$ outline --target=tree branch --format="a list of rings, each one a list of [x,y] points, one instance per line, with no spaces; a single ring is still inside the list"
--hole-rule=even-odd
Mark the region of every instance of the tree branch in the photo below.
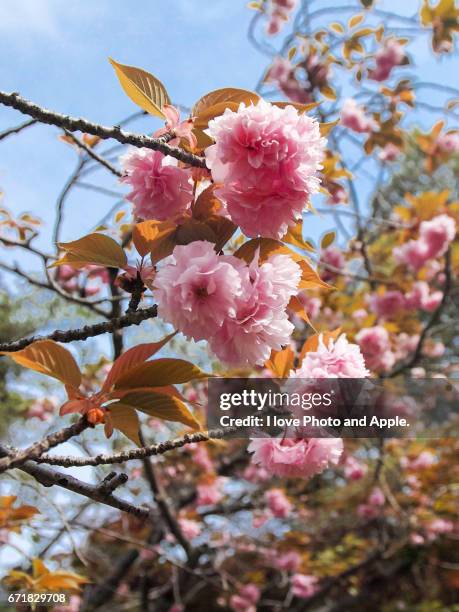
[[[13,352],[21,350],[34,342],[47,339],[65,343],[79,340],[83,340],[134,325],[139,325],[142,321],[157,317],[157,305],[151,307],[121,316],[108,321],[82,327],[78,329],[64,331],[58,330],[44,336],[34,336],[7,343],[0,343],[0,351]]]
[[[36,119],[32,119],[25,122],[15,127],[0,132],[0,141],[7,137],[18,133],[30,126],[38,122],[37,121]]]
[[[164,155],[168,155],[192,166],[206,168],[205,159],[178,148],[167,145],[168,138],[156,138],[124,131],[118,126],[108,127],[93,123],[83,118],[75,118],[45,109],[23,98],[16,92],[8,93],[0,91],[0,103],[13,108],[32,117],[42,123],[54,125],[72,132],[79,131],[97,136],[102,139],[114,139],[123,144],[128,144],[138,147],[144,147],[162,152]]]
[[[52,465],[58,465],[63,467],[84,466],[95,466],[107,464],[123,463],[135,459],[142,459],[153,456],[162,454],[182,447],[188,444],[208,441],[212,439],[222,439],[227,435],[234,432],[236,428],[226,428],[226,429],[207,431],[209,432],[197,432],[193,434],[187,434],[182,437],[152,445],[140,448],[131,449],[110,455],[101,454],[91,457],[54,456],[46,454],[36,458],[37,463],[46,463]]]

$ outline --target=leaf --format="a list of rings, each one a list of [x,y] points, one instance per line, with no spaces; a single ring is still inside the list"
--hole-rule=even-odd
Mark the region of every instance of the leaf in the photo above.
[[[335,126],[339,123],[339,119],[337,120],[332,122],[324,123],[320,123],[320,131],[322,136],[324,137],[328,135]]]
[[[317,333],[309,337],[304,343],[299,356],[300,364],[308,352],[313,352],[317,351],[319,344],[319,338],[321,334],[325,346],[329,346],[330,340],[336,340],[341,333],[341,328],[338,328],[332,331]]]
[[[303,239],[302,232],[303,222],[301,219],[294,227],[290,227],[287,232],[283,238],[284,241],[297,247],[310,252],[315,252],[314,247],[309,243]]]
[[[136,67],[121,64],[109,57],[109,60],[115,71],[122,87],[125,92],[130,99],[144,110],[150,114],[166,120],[166,116],[163,111],[164,106],[172,103],[163,84],[156,77],[144,70]]]
[[[134,408],[122,402],[118,402],[109,405],[107,408],[110,415],[110,420],[113,427],[121,432],[138,446],[142,446],[139,434],[140,425],[139,418]]]
[[[320,288],[327,289],[331,289],[331,286],[322,280],[319,275],[317,271],[304,259],[296,262],[300,265],[302,271],[302,275],[299,286],[300,289]]]
[[[286,101],[282,101],[280,102],[272,102],[272,105],[281,108],[285,108],[289,106],[293,106],[300,114],[306,113],[320,106],[321,102],[312,103],[306,104],[297,103]]]
[[[266,363],[266,367],[270,369],[277,377],[282,378],[288,378],[290,371],[294,365],[294,353],[291,347],[292,346],[288,346],[282,350],[278,351],[272,351],[270,358]]]
[[[331,29],[338,33],[344,33],[345,30],[342,24],[337,22],[335,22],[330,25],[330,27]]]
[[[288,53],[288,60],[290,60],[291,61],[295,55],[297,51],[297,47],[295,46],[291,48]]]
[[[140,364],[123,375],[118,378],[115,385],[116,389],[128,388],[165,386],[173,384],[178,384],[187,382],[191,380],[207,378],[213,375],[205,373],[197,366],[187,361],[181,359],[165,358],[161,358],[156,360]]]
[[[351,28],[355,27],[361,23],[364,20],[365,16],[366,15],[361,14],[357,15],[356,15],[350,18],[348,22],[348,27]]]
[[[80,386],[82,377],[79,367],[69,351],[57,343],[51,340],[39,340],[22,350],[12,353],[4,352],[0,352],[0,354],[6,355],[21,366],[28,368],[56,379],[72,387],[77,388]]]
[[[127,258],[125,253],[121,246],[113,239],[103,234],[97,233],[92,233],[75,241],[64,243],[58,243],[58,247],[65,251],[65,255],[51,265],[50,267],[55,267],[64,264],[70,264],[75,267],[80,267],[91,264],[117,268],[123,268],[127,263]]]
[[[210,92],[199,99],[193,107],[191,113],[194,118],[194,127],[201,130],[206,129],[210,120],[223,114],[226,108],[234,111],[238,110],[240,104],[243,103],[247,106],[251,104],[255,104],[261,99],[257,93],[242,89],[234,88],[224,88]]]
[[[287,307],[287,308],[291,310],[299,317],[309,325],[315,332],[315,329],[308,316],[305,310],[303,305],[300,300],[297,296],[292,296]]]
[[[107,393],[120,377],[129,375],[130,371],[140,364],[144,362],[161,349],[177,332],[173,332],[158,342],[141,344],[129,349],[116,359],[102,387],[102,391]]]
[[[321,249],[325,249],[329,247],[335,241],[336,235],[335,231],[331,231],[326,233],[323,237],[321,241]]]
[[[322,85],[324,86],[320,87],[320,92],[327,98],[331,100],[336,100],[336,93],[334,89],[328,85]]]
[[[133,407],[151,416],[168,421],[180,422],[194,429],[200,429],[199,423],[184,403],[179,399],[170,395],[154,392],[138,392],[134,390],[123,397],[123,403]]]

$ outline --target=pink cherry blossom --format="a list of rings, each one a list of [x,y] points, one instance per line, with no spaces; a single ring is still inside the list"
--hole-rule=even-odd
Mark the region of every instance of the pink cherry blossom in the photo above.
[[[341,111],[341,124],[346,127],[358,133],[363,133],[375,131],[377,128],[376,122],[371,118],[366,115],[363,108],[359,106],[355,100],[351,98],[349,98],[344,101]]]
[[[375,56],[376,68],[369,71],[369,77],[374,80],[379,81],[384,81],[389,77],[393,68],[401,64],[405,57],[404,47],[396,40],[392,39],[388,39],[384,43],[382,47],[378,50]]]
[[[456,224],[453,218],[446,214],[441,214],[428,221],[423,221],[420,225],[418,239],[409,241],[403,245],[394,249],[394,256],[396,260],[407,265],[416,271],[420,269],[431,259],[442,256],[446,251],[450,243],[454,240],[456,233]]]
[[[248,452],[253,453],[252,461],[264,468],[272,474],[281,476],[309,478],[324,471],[329,465],[338,465],[343,449],[343,443],[341,438],[313,438],[296,440],[292,439],[264,438],[252,439],[248,447]]]
[[[379,155],[379,158],[383,161],[387,162],[391,162],[395,161],[400,155],[400,149],[394,144],[390,142],[384,146]]]
[[[369,376],[369,372],[366,367],[364,358],[358,345],[349,343],[344,333],[337,340],[329,339],[327,346],[324,344],[322,336],[319,337],[319,343],[316,351],[311,351],[306,354],[300,367],[291,375],[296,378],[363,378]]]
[[[236,316],[226,318],[221,327],[210,340],[211,349],[224,363],[246,365],[262,365],[269,357],[272,350],[279,350],[289,342],[293,327],[286,313],[286,308],[292,296],[296,294],[301,275],[300,267],[287,255],[273,255],[259,267],[256,257],[250,265],[240,268],[242,283],[242,295],[236,297]]]
[[[289,17],[290,13],[294,10],[298,0],[270,0],[269,11],[269,19],[266,30],[268,35],[275,35],[279,33],[285,24]]]
[[[404,294],[397,290],[390,290],[381,295],[376,294],[371,296],[369,301],[370,309],[373,312],[379,317],[390,318],[400,313],[406,307]]]
[[[157,138],[161,137],[170,132],[174,133],[176,137],[169,141],[169,145],[178,146],[181,138],[186,139],[191,148],[195,148],[197,144],[196,136],[192,133],[193,125],[193,119],[189,118],[184,121],[180,122],[180,112],[175,106],[165,104],[162,109],[166,117],[165,127],[155,132],[153,136]]]
[[[217,332],[227,318],[236,316],[236,299],[242,292],[241,278],[235,264],[240,265],[240,261],[231,256],[220,256],[216,254],[213,243],[202,241],[197,241],[184,246],[176,246],[167,263],[158,270],[154,283],[155,288],[153,294],[158,304],[158,313],[161,318],[171,323],[186,335],[197,340],[208,338]]]
[[[318,589],[318,580],[315,576],[302,574],[294,574],[291,579],[292,593],[297,597],[307,599],[316,593]]]
[[[395,364],[395,356],[391,349],[389,333],[383,326],[378,325],[373,327],[365,328],[359,331],[355,338],[361,349],[366,363],[370,370],[375,371],[379,370],[388,371]]]
[[[428,247],[429,258],[434,258],[443,255],[446,251],[450,243],[454,240],[456,233],[456,224],[453,218],[446,214],[441,214],[428,221],[423,221],[420,226],[420,240],[424,241]]]
[[[341,250],[333,246],[330,246],[322,251],[320,256],[319,265],[323,263],[323,270],[321,274],[321,278],[326,282],[332,280],[336,278],[336,273],[332,270],[328,269],[328,266],[335,268],[339,271],[343,269],[345,265],[345,259],[343,254]]]
[[[288,99],[294,102],[304,104],[310,102],[312,102],[311,93],[304,88],[299,82],[295,76],[295,70],[291,62],[287,59],[280,56],[276,56],[266,76],[266,82],[275,82],[277,86]]]
[[[432,520],[426,525],[425,529],[428,540],[432,541],[439,535],[450,533],[454,530],[454,523],[449,520],[441,518],[437,518]]]
[[[279,108],[261,99],[256,105],[246,106],[242,103],[237,112],[226,109],[224,114],[210,121],[208,133],[216,142],[205,150],[207,166],[211,169],[213,180],[222,185],[217,193],[224,203],[231,219],[248,236],[254,237],[259,235],[280,239],[300,218],[307,206],[310,195],[318,191],[321,182],[317,174],[320,169],[326,140],[321,137],[318,121],[304,113],[300,114],[293,106]]]
[[[121,181],[130,185],[133,189],[126,198],[134,204],[134,214],[141,219],[155,219],[160,221],[176,217],[186,211],[190,206],[193,196],[189,170],[179,168],[175,159],[164,155],[160,152],[144,148],[131,150],[121,158],[124,174]]]
[[[181,529],[185,538],[191,540],[197,537],[201,532],[202,528],[200,523],[194,520],[190,519],[183,518],[179,518],[178,522]]]
[[[261,595],[260,590],[255,584],[249,583],[240,589],[239,593],[230,597],[230,606],[233,611],[238,612],[256,612],[256,605]]]
[[[344,466],[344,474],[347,479],[352,480],[360,480],[366,474],[367,470],[367,466],[363,463],[359,461],[353,456],[348,456],[345,461]]]
[[[431,452],[426,450],[421,452],[416,458],[409,463],[408,467],[412,470],[422,470],[430,467],[435,464],[435,455]]]
[[[370,519],[374,518],[379,515],[382,507],[385,503],[385,497],[383,492],[379,487],[375,487],[370,494],[365,504],[359,505],[357,509],[357,514],[362,517]]]
[[[276,556],[274,560],[277,567],[280,571],[293,572],[297,571],[301,563],[301,557],[299,553],[295,551],[289,551],[278,556]]]
[[[456,132],[448,132],[450,133],[441,134],[437,140],[436,144],[438,148],[442,153],[446,153],[451,155],[455,154],[459,152],[459,134]]]
[[[206,505],[213,505],[218,503],[222,499],[221,484],[218,479],[210,484],[201,484],[197,486],[197,498],[196,502],[197,506]]]
[[[284,492],[280,489],[270,489],[265,494],[265,499],[268,506],[274,517],[279,518],[285,518],[289,516],[292,510],[292,505],[286,496]]]

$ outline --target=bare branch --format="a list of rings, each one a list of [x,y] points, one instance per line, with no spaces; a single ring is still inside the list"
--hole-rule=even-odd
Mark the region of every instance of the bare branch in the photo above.
[[[128,144],[138,147],[144,147],[159,151],[195,167],[206,167],[205,159],[176,147],[166,145],[171,135],[161,138],[156,138],[124,131],[118,126],[108,127],[93,123],[83,118],[76,118],[54,112],[43,108],[23,98],[16,92],[8,93],[0,91],[0,103],[13,108],[32,117],[42,123],[54,125],[72,132],[79,131],[97,136],[102,139],[114,139],[123,144]]]
[[[0,141],[8,137],[8,136],[16,134],[20,132],[28,127],[37,123],[37,119],[34,119],[27,121],[15,127],[0,132]]]
[[[79,329],[68,330],[66,331],[57,330],[45,336],[34,336],[7,343],[0,343],[0,351],[12,352],[21,350],[34,342],[47,339],[65,343],[80,340],[85,340],[90,337],[93,337],[134,325],[139,325],[142,321],[157,317],[157,306],[154,305],[150,307],[112,319],[109,321],[85,326]]]

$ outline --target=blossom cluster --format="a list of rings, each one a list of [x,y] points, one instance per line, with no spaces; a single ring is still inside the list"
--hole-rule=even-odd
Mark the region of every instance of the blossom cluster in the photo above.
[[[379,81],[385,81],[390,75],[394,67],[401,65],[405,57],[405,53],[402,45],[396,39],[387,39],[382,46],[376,53],[375,58],[376,67],[369,72],[369,77],[374,80]]]
[[[318,191],[321,182],[317,174],[321,167],[326,140],[321,137],[319,123],[313,118],[298,112],[292,105],[282,108],[261,99],[256,105],[246,106],[242,103],[236,113],[227,108],[223,114],[209,122],[208,133],[216,142],[205,150],[206,160],[214,181],[221,185],[217,192],[224,204],[229,217],[249,237],[261,236],[280,239],[301,217],[302,212],[306,209],[310,195]]]
[[[293,327],[285,310],[292,296],[296,294],[301,275],[301,268],[287,255],[274,254],[260,265],[257,254],[249,265],[233,255],[217,255],[213,244],[205,241],[197,241],[184,246],[177,246],[170,257],[159,270],[154,281],[154,296],[157,300],[159,316],[172,324],[189,338],[208,341],[213,352],[225,363],[246,365],[263,364],[269,357],[272,349],[278,350],[288,343]]]
[[[441,214],[427,221],[422,221],[419,228],[419,235],[418,239],[409,241],[401,246],[394,249],[394,255],[397,261],[405,264],[415,271],[418,271],[430,260],[443,255],[447,250],[450,243],[454,240],[456,233],[456,224],[453,218],[446,214]]]

